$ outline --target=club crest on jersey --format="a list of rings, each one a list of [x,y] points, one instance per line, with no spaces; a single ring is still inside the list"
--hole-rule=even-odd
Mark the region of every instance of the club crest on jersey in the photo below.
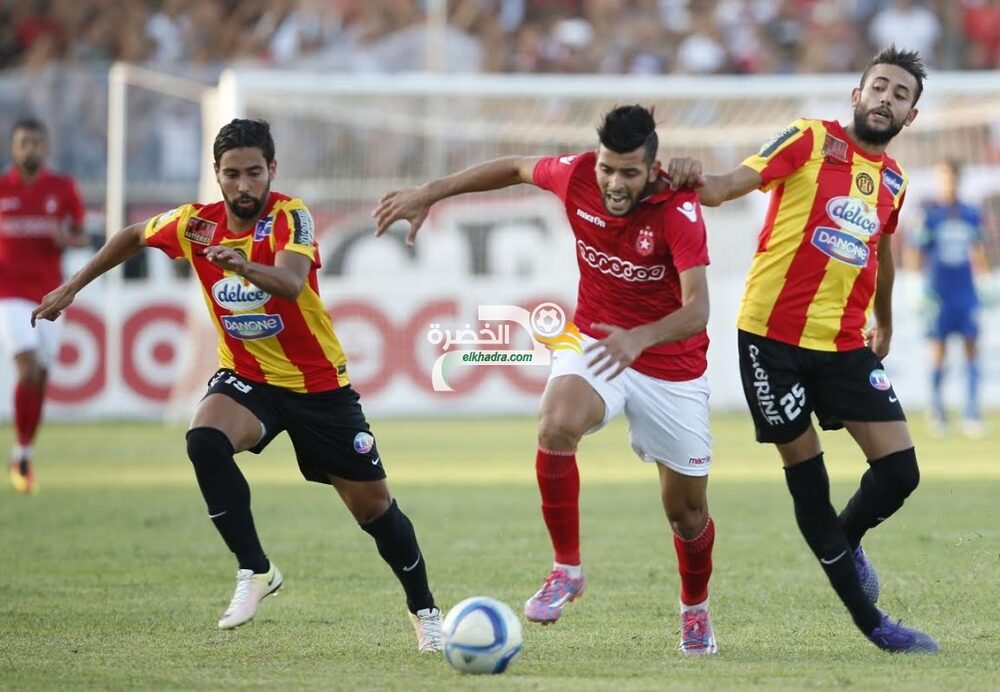
[[[866,266],[870,252],[864,241],[849,233],[833,228],[820,226],[815,229],[811,240],[812,245],[828,256],[836,260],[852,266],[861,267]]]
[[[875,187],[874,179],[866,172],[859,172],[855,178],[855,185],[862,194],[867,196],[873,194]]]
[[[831,220],[844,230],[867,240],[879,230],[880,222],[876,210],[859,198],[847,196],[838,196],[829,200],[826,205],[826,211]]]
[[[874,369],[869,376],[869,383],[874,388],[881,391],[888,391],[891,387],[891,382],[885,370],[881,369]]]
[[[847,162],[848,158],[847,154],[848,150],[847,143],[827,133],[825,136],[822,152],[823,155],[839,160],[843,162]]]
[[[44,205],[45,213],[50,215],[54,214],[58,211],[59,203],[58,199],[54,196],[51,195],[46,198]]]
[[[635,244],[636,251],[643,256],[648,256],[653,253],[655,246],[653,231],[647,226],[639,231]]]
[[[273,216],[268,216],[258,220],[256,224],[253,238],[253,242],[258,242],[263,240],[271,235],[273,226]]]
[[[266,304],[270,298],[270,294],[262,290],[238,276],[229,276],[216,282],[212,287],[211,292],[213,299],[219,306],[235,312],[251,310],[258,308]]]
[[[210,221],[194,216],[189,219],[185,228],[184,237],[193,243],[205,245],[210,245],[214,236],[217,225],[215,222]]]
[[[273,336],[283,331],[284,325],[281,316],[276,314],[258,314],[230,315],[221,315],[221,323],[224,330],[231,337],[241,340],[255,340]]]
[[[893,196],[898,196],[902,188],[903,182],[903,177],[891,169],[887,168],[882,171],[882,183],[892,192]]]

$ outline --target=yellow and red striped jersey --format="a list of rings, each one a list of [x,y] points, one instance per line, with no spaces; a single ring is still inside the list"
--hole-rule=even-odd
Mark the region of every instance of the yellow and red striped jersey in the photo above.
[[[747,280],[738,322],[742,330],[801,347],[825,351],[850,350],[864,346],[863,332],[873,305],[877,270],[877,246],[882,233],[894,233],[907,186],[907,176],[893,159],[884,154],[876,156],[860,150],[838,122],[800,118],[765,144],[760,151],[742,163],[762,176],[761,190],[771,191],[771,200]]]
[[[148,220],[145,230],[146,244],[160,249],[173,258],[186,258],[200,282],[209,313],[218,333],[218,352],[220,367],[231,369],[248,380],[270,384],[298,392],[319,392],[338,388],[349,384],[345,355],[318,292],[317,270],[320,264],[311,215],[302,200],[272,192],[254,229],[238,234],[227,229],[225,202],[184,205]],[[272,296],[238,275],[225,270],[204,258],[204,250],[210,245],[222,245],[236,250],[253,262],[273,266],[277,253],[283,251],[300,253],[312,259],[312,266],[302,291],[294,301]]]

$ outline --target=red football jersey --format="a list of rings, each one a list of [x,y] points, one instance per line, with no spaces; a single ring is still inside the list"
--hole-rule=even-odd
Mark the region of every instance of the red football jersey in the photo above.
[[[691,190],[665,190],[644,199],[625,217],[616,217],[607,213],[595,175],[596,153],[541,158],[532,172],[535,184],[556,194],[564,203],[568,219],[575,236],[580,277],[576,310],[573,320],[582,333],[595,338],[602,336],[591,325],[601,322],[627,328],[658,321],[682,306],[679,272],[709,263],[706,233],[697,194]],[[707,332],[703,331],[680,341],[661,344],[643,352],[631,367],[644,374],[664,380],[687,381],[701,376],[706,368]]]
[[[63,226],[70,223],[83,224],[84,206],[76,185],[70,177],[56,174],[43,169],[32,183],[26,185],[16,167],[0,177],[0,298],[22,298],[37,302],[61,283],[61,248],[56,245],[55,238]]]

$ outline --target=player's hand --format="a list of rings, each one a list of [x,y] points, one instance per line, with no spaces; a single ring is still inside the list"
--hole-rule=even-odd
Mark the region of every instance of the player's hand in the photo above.
[[[224,270],[235,272],[236,274],[243,275],[249,263],[247,259],[242,253],[230,248],[223,246],[211,246],[206,248],[203,254],[209,261],[219,266]]]
[[[586,353],[595,356],[588,362],[588,366],[594,368],[594,374],[598,376],[607,372],[606,380],[611,380],[615,378],[635,361],[647,346],[640,332],[635,329],[626,329],[616,326],[603,323],[593,323],[592,330],[608,333],[605,337],[588,345],[585,349]]]
[[[58,318],[61,314],[73,301],[77,292],[70,288],[67,284],[63,284],[54,290],[44,296],[42,300],[36,308],[32,311],[31,318],[31,324],[33,328],[37,320],[42,319],[52,321]]]
[[[890,348],[890,343],[892,334],[891,330],[884,329],[876,326],[869,329],[866,333],[866,338],[869,348],[877,355],[879,359],[884,359],[888,355]]]
[[[697,189],[706,183],[701,161],[690,157],[676,157],[669,160],[666,170],[672,189],[691,188]]]
[[[387,193],[378,202],[372,214],[376,221],[375,237],[379,237],[396,221],[405,220],[410,222],[410,229],[406,236],[405,241],[408,246],[414,246],[416,235],[427,216],[432,204],[426,197],[421,188],[406,188]]]

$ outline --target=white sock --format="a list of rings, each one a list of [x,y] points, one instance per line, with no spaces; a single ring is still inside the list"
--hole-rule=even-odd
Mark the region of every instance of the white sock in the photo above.
[[[556,562],[554,562],[553,569],[560,569],[566,572],[571,579],[579,579],[582,575],[582,569],[581,565],[568,565]]]
[[[32,449],[31,445],[23,445],[16,444],[13,445],[11,457],[12,462],[20,462],[21,459],[26,458],[30,459],[32,455]]]
[[[707,609],[709,600],[707,597],[703,602],[698,604],[692,605],[687,605],[682,602],[680,603],[681,613],[697,610]]]

